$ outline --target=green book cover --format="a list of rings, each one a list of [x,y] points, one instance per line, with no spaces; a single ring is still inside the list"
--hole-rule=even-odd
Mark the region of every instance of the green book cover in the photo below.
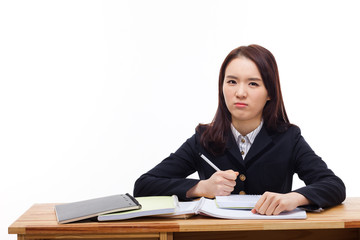
[[[139,202],[142,207],[141,209],[109,214],[102,215],[98,216],[98,221],[110,221],[128,219],[147,216],[166,214],[174,213],[175,209],[178,204],[178,200],[176,196],[173,196],[154,196],[140,197],[134,198]]]

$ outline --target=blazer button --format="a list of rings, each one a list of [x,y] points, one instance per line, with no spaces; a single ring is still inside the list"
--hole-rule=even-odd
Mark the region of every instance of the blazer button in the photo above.
[[[245,181],[246,180],[246,176],[244,174],[240,174],[239,178],[240,178],[241,181]]]
[[[243,151],[241,151],[241,154],[244,155],[246,153]]]
[[[241,191],[240,190],[239,195],[245,195],[246,194],[245,191]]]

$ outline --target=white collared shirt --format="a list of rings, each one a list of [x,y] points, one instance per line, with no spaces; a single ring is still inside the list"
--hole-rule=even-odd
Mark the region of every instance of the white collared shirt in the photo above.
[[[244,160],[246,156],[256,137],[260,131],[263,125],[263,119],[260,124],[256,129],[249,133],[245,136],[243,136],[237,131],[233,125],[232,123],[231,126],[231,130],[234,136],[240,151],[243,157]]]

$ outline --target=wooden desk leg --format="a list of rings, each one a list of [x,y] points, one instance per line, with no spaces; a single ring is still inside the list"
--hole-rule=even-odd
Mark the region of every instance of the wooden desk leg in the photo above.
[[[173,240],[173,233],[171,232],[161,232],[160,234],[160,238],[158,239],[163,240]]]

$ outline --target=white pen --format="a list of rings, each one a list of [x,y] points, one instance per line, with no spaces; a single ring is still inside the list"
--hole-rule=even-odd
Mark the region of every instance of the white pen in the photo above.
[[[211,162],[208,158],[201,153],[199,153],[200,157],[204,160],[213,168],[217,171],[221,171],[218,167]]]

